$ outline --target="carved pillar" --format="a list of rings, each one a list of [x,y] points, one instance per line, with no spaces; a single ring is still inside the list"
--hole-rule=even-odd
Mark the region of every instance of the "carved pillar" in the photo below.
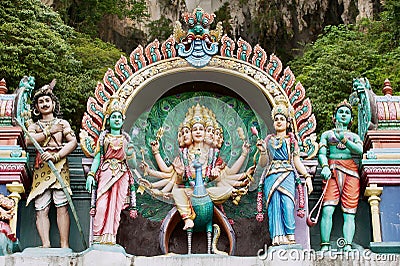
[[[370,184],[366,189],[364,195],[368,197],[368,201],[370,205],[371,211],[372,226],[373,236],[373,242],[382,242],[381,228],[380,217],[379,204],[380,200],[381,200],[379,196],[381,195],[383,189],[382,187],[378,187],[377,184]]]
[[[24,193],[25,191],[24,186],[19,182],[15,182],[14,180],[14,182],[7,184],[6,185],[7,189],[11,192],[11,194],[7,196],[11,198],[15,201],[15,206],[13,212],[13,217],[10,221],[10,226],[13,233],[16,234],[17,224],[18,205],[19,201],[21,198],[20,193]]]

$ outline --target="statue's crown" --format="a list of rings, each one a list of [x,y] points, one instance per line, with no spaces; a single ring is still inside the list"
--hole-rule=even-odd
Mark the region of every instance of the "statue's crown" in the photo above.
[[[109,100],[105,105],[104,112],[105,116],[108,117],[114,112],[116,111],[121,112],[124,116],[125,112],[125,106],[121,100],[116,96],[112,96]]]
[[[287,118],[291,118],[293,115],[293,108],[290,106],[289,105],[288,101],[286,100],[284,96],[280,96],[276,97],[276,104],[271,113],[273,119],[276,115],[278,115],[279,114],[284,116]]]

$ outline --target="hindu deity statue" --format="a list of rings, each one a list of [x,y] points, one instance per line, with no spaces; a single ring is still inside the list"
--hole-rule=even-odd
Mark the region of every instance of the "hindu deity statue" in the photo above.
[[[332,217],[336,206],[341,202],[341,206],[343,213],[344,222],[343,227],[343,235],[345,242],[344,251],[349,251],[352,247],[352,242],[355,231],[355,216],[358,204],[360,189],[360,182],[357,165],[353,159],[352,154],[361,155],[363,152],[363,144],[360,138],[357,134],[350,132],[348,128],[351,124],[352,120],[352,107],[346,100],[338,104],[333,115],[334,129],[324,132],[321,137],[318,159],[322,168],[321,175],[324,180],[325,191],[322,202],[321,237],[321,251],[326,251],[330,249],[330,235],[332,227]]]
[[[194,162],[197,160],[201,167],[202,178],[208,194],[214,204],[220,205],[233,196],[240,189],[247,187],[251,179],[251,174],[254,172],[255,166],[251,166],[245,173],[238,173],[246,159],[250,148],[248,143],[244,142],[241,155],[230,168],[220,157],[218,152],[223,143],[223,138],[222,129],[219,125],[214,113],[206,107],[196,104],[188,109],[184,121],[180,124],[177,136],[179,148],[179,154],[174,160],[171,166],[167,166],[164,161],[159,152],[159,138],[151,143],[153,155],[158,165],[158,170],[151,169],[148,164],[144,162],[141,166],[144,173],[154,177],[158,177],[161,180],[154,182],[150,182],[146,180],[141,180],[140,183],[149,188],[154,192],[161,192],[172,197],[185,224],[184,230],[193,228],[196,215],[191,204],[191,199],[195,185],[195,173]]]
[[[260,151],[259,165],[266,167],[265,176],[261,177],[259,188],[259,193],[257,205],[258,213],[256,218],[259,222],[263,221],[262,206],[262,189],[265,198],[267,209],[270,235],[274,246],[295,244],[295,196],[296,184],[302,194],[302,185],[297,173],[303,175],[306,179],[306,185],[310,194],[313,189],[311,175],[307,171],[300,159],[299,153],[299,149],[295,135],[291,131],[291,125],[293,117],[290,107],[284,99],[277,99],[277,104],[272,111],[272,117],[276,133],[268,135],[265,140],[261,139],[257,141],[257,146]],[[304,216],[304,212],[298,211],[297,216]]]
[[[95,197],[90,213],[92,217],[93,239],[94,243],[116,245],[116,237],[120,221],[120,216],[122,209],[129,207],[129,213],[131,218],[137,218],[136,201],[136,191],[133,178],[130,167],[135,168],[136,163],[135,158],[134,148],[127,133],[122,130],[124,119],[124,107],[121,103],[118,98],[111,98],[105,108],[104,128],[99,137],[97,145],[97,150],[90,171],[87,176],[86,189],[90,192],[94,193]]]

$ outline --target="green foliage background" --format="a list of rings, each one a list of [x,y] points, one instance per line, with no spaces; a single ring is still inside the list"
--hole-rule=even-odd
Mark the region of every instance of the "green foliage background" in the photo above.
[[[326,27],[323,34],[314,42],[305,46],[303,55],[294,59],[289,64],[297,79],[306,89],[306,95],[311,99],[314,112],[317,119],[317,133],[321,134],[325,130],[332,128],[331,116],[336,105],[348,97],[352,91],[352,83],[354,78],[367,77],[371,84],[373,91],[377,94],[382,94],[382,90],[385,79],[390,79],[395,94],[400,95],[400,49],[399,45],[400,35],[400,2],[393,0],[385,1],[385,9],[380,15],[380,19],[375,21],[367,20],[360,21],[357,25],[342,25]],[[353,123],[352,130],[356,131],[358,123]]]
[[[1,0],[0,5],[0,77],[6,80],[8,88],[12,91],[16,89],[21,78],[25,75],[35,76],[37,88],[49,83],[55,78],[57,82],[55,93],[59,96],[64,117],[69,120],[75,131],[79,131],[81,118],[86,106],[86,99],[92,94],[97,82],[101,81],[107,68],[112,68],[123,52],[115,47],[96,38],[97,32],[96,24],[102,16],[111,15],[130,18],[139,21],[146,21],[148,16],[145,1],[129,0],[130,9],[122,8],[126,0],[80,1],[58,1],[57,13],[37,0]],[[288,64],[306,89],[307,95],[311,99],[318,124],[317,134],[332,127],[330,118],[335,105],[350,95],[353,77],[367,77],[375,93],[379,94],[386,78],[390,79],[395,94],[400,94],[400,49],[399,45],[400,33],[400,2],[395,0],[386,0],[382,11],[376,20],[364,20],[355,25],[346,25],[328,26],[315,42],[305,45],[302,55],[297,57]],[[149,38],[154,39],[156,35],[161,40],[167,38],[172,31],[172,22],[163,17],[159,20],[148,24],[150,31]],[[229,27],[229,4],[225,4],[216,12],[218,21],[222,21],[227,32],[232,31]],[[265,22],[259,21],[258,25]]]
[[[110,44],[105,43],[100,40],[78,32],[65,24],[57,13],[37,0],[2,0],[0,5],[0,78],[4,78],[10,91],[14,91],[17,87],[19,82],[24,75],[35,77],[37,88],[49,83],[54,79],[58,80],[54,91],[60,100],[64,118],[68,119],[76,132],[79,130],[87,99],[93,92],[98,80],[101,80],[108,67],[113,67],[122,52]]]

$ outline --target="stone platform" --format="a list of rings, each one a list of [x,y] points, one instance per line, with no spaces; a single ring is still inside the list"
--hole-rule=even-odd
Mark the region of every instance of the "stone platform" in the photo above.
[[[45,256],[31,252],[24,252],[0,257],[0,266],[43,266],[47,265],[72,266],[85,266],[89,265],[98,266],[108,266],[112,265],[131,266],[150,266],[154,265],[173,266],[195,265],[196,266],[210,266],[214,265],[223,266],[253,266],[286,265],[295,266],[322,265],[326,266],[335,265],[372,265],[370,266],[381,265],[390,266],[399,265],[400,261],[400,254],[380,254],[374,253],[367,249],[362,252],[352,252],[345,254],[339,252],[322,254],[311,250],[276,250],[273,252],[265,253],[261,249],[255,257],[245,257],[197,254],[191,255],[174,255],[176,254],[149,257],[141,256],[135,256],[118,252],[91,249],[80,253],[74,253],[61,255]]]

